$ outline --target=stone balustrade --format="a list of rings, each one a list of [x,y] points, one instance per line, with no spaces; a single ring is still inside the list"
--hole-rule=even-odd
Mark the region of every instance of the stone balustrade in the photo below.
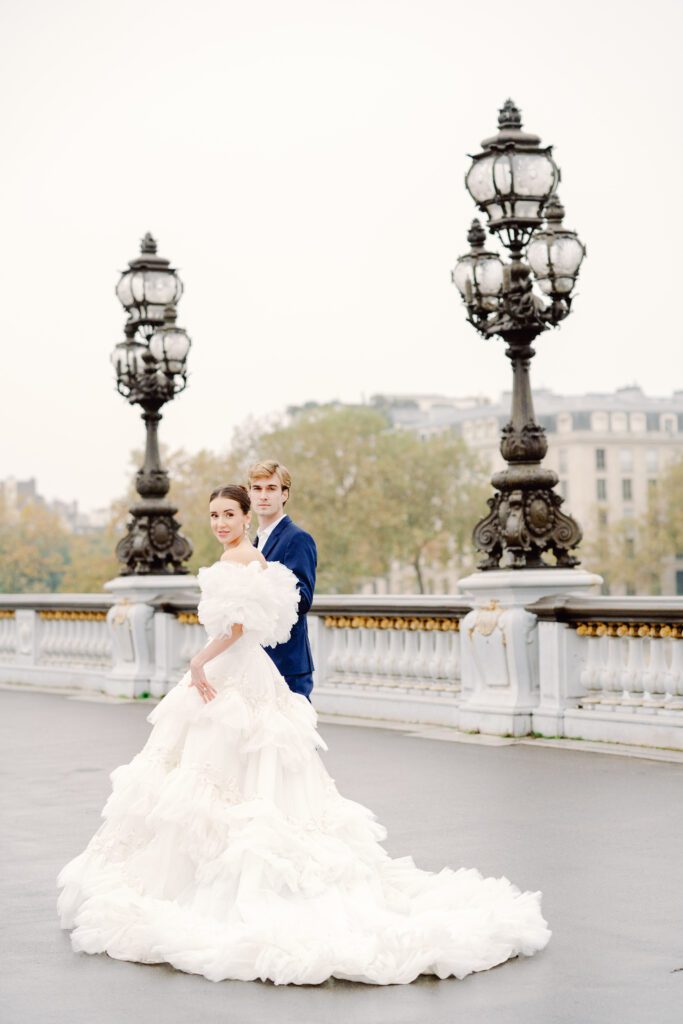
[[[528,608],[537,618],[539,638],[540,700],[534,715],[534,729],[545,734],[683,748],[683,597],[619,597],[542,599]]]
[[[93,690],[102,689],[102,678],[112,667],[112,644],[107,618],[112,602],[108,596],[80,594],[41,594],[37,595],[0,595],[0,680],[55,687],[75,687]]]
[[[345,596],[316,598],[309,624],[317,671],[316,686],[316,706],[331,713],[404,721],[427,721],[450,725],[456,725],[461,691],[459,622],[471,607],[459,598],[393,595],[389,596]]]
[[[493,601],[475,607],[461,596],[317,596],[308,620],[316,667],[314,703],[324,713],[378,720],[438,724],[493,733],[534,734],[633,743],[683,749],[683,598],[608,597],[555,595],[539,599],[511,612]],[[160,697],[181,678],[193,653],[206,641],[196,615],[196,601],[186,595],[135,603],[112,595],[0,595],[0,681],[57,688],[69,687],[131,697],[149,694]],[[528,670],[532,685],[517,690],[516,677]]]

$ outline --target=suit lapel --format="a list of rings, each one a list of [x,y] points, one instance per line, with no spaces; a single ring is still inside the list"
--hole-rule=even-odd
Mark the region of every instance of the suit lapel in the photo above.
[[[277,525],[268,538],[261,552],[264,558],[267,560],[272,549],[286,527],[291,521],[289,517],[285,516]]]

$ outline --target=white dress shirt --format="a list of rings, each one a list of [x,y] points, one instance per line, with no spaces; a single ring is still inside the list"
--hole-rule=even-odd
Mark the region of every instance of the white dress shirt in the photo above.
[[[275,528],[282,520],[285,516],[287,514],[283,512],[281,516],[268,526],[258,529],[257,534],[257,547],[259,551],[262,551],[270,535]]]

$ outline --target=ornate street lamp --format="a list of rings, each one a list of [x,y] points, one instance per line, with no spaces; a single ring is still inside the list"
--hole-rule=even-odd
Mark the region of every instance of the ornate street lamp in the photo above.
[[[485,337],[502,336],[513,370],[511,421],[503,428],[500,449],[508,467],[491,478],[496,492],[488,501],[490,511],[474,528],[474,544],[485,556],[479,568],[535,568],[547,565],[542,554],[552,551],[560,567],[574,567],[579,561],[571,553],[583,537],[577,521],[559,509],[564,499],[553,490],[558,481],[557,473],[540,465],[547,451],[545,432],[535,420],[529,376],[530,361],[535,353],[531,343],[546,329],[556,326],[570,313],[572,292],[586,249],[574,232],[562,227],[564,211],[555,192],[561,174],[553,159],[551,147],[541,148],[539,137],[523,131],[520,111],[508,99],[499,112],[499,134],[485,140],[465,179],[467,189],[488,220],[489,231],[499,235],[511,256],[508,264],[484,248],[487,236],[478,219],[474,221],[467,237],[471,247],[469,254],[459,258],[451,277],[463,297],[470,323]]]
[[[144,463],[136,477],[136,488],[141,500],[131,507],[126,535],[117,543],[116,554],[122,566],[121,575],[185,575],[189,570],[182,565],[192,554],[192,545],[179,531],[179,524],[174,517],[178,509],[165,499],[169,489],[168,475],[161,465],[158,441],[158,426],[163,405],[187,386],[186,360],[191,342],[186,332],[176,325],[176,304],[182,294],[182,283],[168,261],[156,255],[156,241],[148,232],[142,240],[140,256],[130,261],[117,286],[116,293],[128,314],[124,341],[116,345],[111,357],[116,373],[117,390],[131,403],[140,405],[146,428],[146,445]]]

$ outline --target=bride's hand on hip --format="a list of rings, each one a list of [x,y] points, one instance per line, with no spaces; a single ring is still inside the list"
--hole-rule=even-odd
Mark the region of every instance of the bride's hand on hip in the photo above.
[[[190,671],[191,677],[190,686],[196,687],[204,703],[207,703],[216,697],[216,691],[209,682],[206,677],[203,663],[192,660],[190,663]]]

